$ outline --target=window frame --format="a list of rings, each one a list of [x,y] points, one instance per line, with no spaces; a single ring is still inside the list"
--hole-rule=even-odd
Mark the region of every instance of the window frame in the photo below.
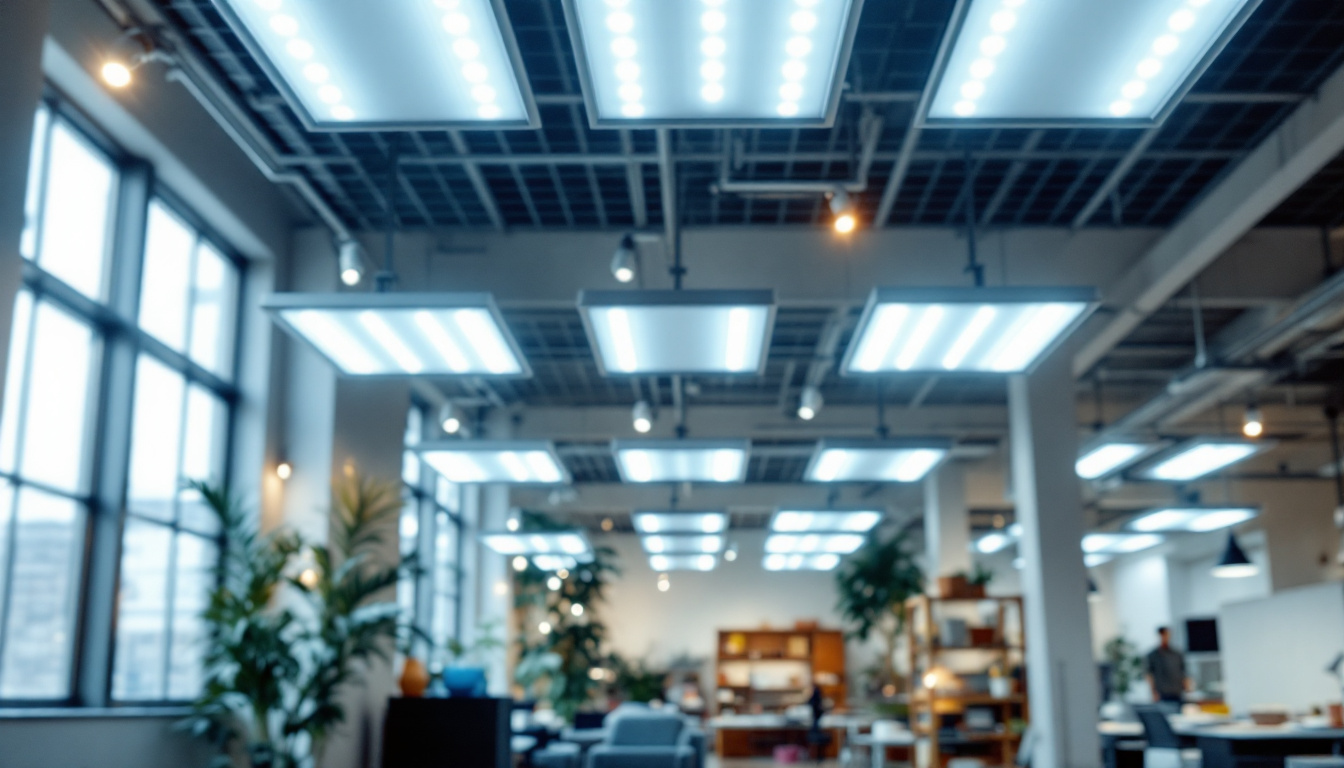
[[[79,558],[81,570],[72,589],[75,601],[67,695],[61,698],[0,699],[0,712],[36,708],[138,709],[163,707],[180,708],[183,699],[115,700],[112,696],[123,536],[128,517],[128,492],[137,360],[144,354],[184,379],[184,396],[197,385],[224,405],[219,482],[230,483],[235,473],[234,457],[241,390],[238,385],[244,307],[247,301],[248,262],[176,193],[159,181],[148,163],[123,151],[85,114],[49,85],[38,107],[47,113],[41,165],[28,171],[45,175],[35,213],[41,223],[45,217],[45,176],[50,165],[50,133],[60,122],[100,152],[117,174],[107,234],[102,300],[94,300],[41,268],[35,260],[22,258],[19,292],[31,293],[34,310],[45,301],[91,328],[98,356],[91,364],[90,400],[82,449],[88,452],[79,496],[21,479],[21,464],[0,476],[12,483],[15,496],[24,485],[76,501],[83,512]],[[235,283],[227,380],[190,358],[190,345],[180,353],[138,326],[149,206],[155,199],[194,230],[197,248],[207,244],[226,259]],[[223,539],[181,525],[180,514],[171,522],[137,519],[167,528],[174,544],[166,579],[175,581],[178,534],[192,535],[222,547]],[[168,605],[163,619],[171,624],[174,606]],[[38,229],[34,255],[40,253],[42,232]],[[12,546],[0,561],[1,568],[12,558]],[[5,603],[11,586],[6,582],[0,605]]]

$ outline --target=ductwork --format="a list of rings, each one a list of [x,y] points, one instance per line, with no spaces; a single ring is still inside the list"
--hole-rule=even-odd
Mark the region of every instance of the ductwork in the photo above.
[[[725,193],[751,197],[791,198],[830,194],[839,191],[850,193],[861,193],[868,188],[870,170],[875,158],[885,121],[870,108],[865,106],[859,121],[861,145],[855,176],[849,180],[823,181],[740,181],[730,178],[737,149],[730,141],[725,148],[719,180],[709,188],[713,194]]]

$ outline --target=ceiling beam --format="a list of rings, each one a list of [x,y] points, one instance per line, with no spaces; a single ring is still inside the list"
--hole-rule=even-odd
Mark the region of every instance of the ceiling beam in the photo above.
[[[1081,348],[1074,360],[1074,375],[1084,376],[1145,319],[1186,286],[1256,224],[1344,150],[1344,69],[1339,69],[1322,86],[1314,97],[1302,103],[1289,117],[1195,205],[1120,279],[1113,282],[1103,298],[1103,303],[1118,310],[1108,323]]]
[[[496,231],[505,231],[505,222],[503,216],[485,178],[479,167],[468,165],[463,169]],[[470,150],[460,132],[456,130],[451,130],[447,132],[454,149],[460,155],[470,155]]]

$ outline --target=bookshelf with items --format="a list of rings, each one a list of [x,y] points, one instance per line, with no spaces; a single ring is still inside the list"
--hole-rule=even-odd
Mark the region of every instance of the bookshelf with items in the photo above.
[[[822,629],[805,624],[794,629],[723,630],[719,632],[717,663],[717,701],[719,714],[735,713],[742,714],[781,713],[790,706],[806,702],[814,680],[819,683],[824,697],[842,708],[847,698],[844,637],[841,631]]]
[[[907,601],[907,631],[910,677],[910,725],[919,741],[920,765],[926,768],[944,768],[952,757],[978,758],[987,766],[1012,766],[1030,713],[1025,682],[1025,636],[1022,597],[986,597],[981,593],[943,589],[944,597],[918,596]]]

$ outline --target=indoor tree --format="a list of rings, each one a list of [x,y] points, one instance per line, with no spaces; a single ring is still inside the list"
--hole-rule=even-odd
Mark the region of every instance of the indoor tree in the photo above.
[[[899,682],[894,661],[906,620],[906,600],[923,592],[924,576],[910,547],[909,529],[905,528],[884,536],[881,531],[875,531],[864,546],[844,561],[837,571],[836,582],[839,599],[837,608],[849,626],[847,637],[865,642],[875,631],[881,636],[885,650],[881,671],[883,684],[893,685]]]
[[[319,764],[326,739],[348,714],[339,697],[347,686],[361,679],[375,660],[390,661],[397,631],[397,607],[393,593],[403,565],[388,537],[394,536],[401,503],[397,486],[350,474],[334,487],[335,507],[327,545],[308,545],[293,531],[262,532],[256,519],[227,488],[201,483],[191,484],[220,519],[223,548],[206,611],[205,683],[187,725],[197,735],[213,739],[220,751],[217,766],[243,764],[252,768],[310,768]]]

